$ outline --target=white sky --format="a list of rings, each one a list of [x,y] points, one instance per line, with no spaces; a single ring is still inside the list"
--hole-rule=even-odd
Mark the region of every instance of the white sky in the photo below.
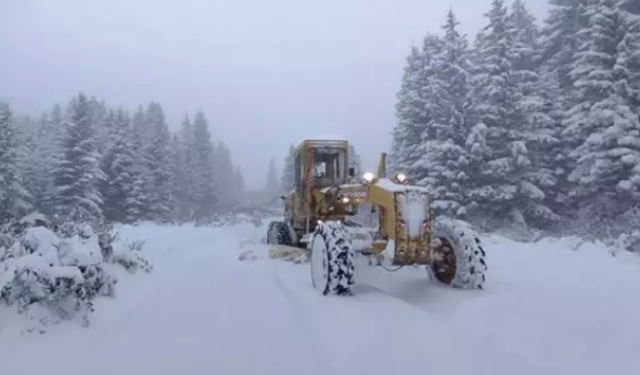
[[[275,156],[279,165],[289,144],[319,133],[341,134],[352,141],[369,167],[375,166],[379,152],[387,151],[394,122],[394,104],[405,59],[412,43],[419,44],[425,32],[439,32],[449,6],[453,8],[462,24],[460,30],[471,35],[485,24],[483,13],[488,10],[491,0],[179,0],[0,0],[0,100],[8,101],[16,111],[35,113],[50,109],[55,102],[64,104],[79,90],[105,99],[108,104],[132,108],[156,99],[162,104],[174,130],[184,114],[200,108],[207,114],[215,138],[225,140],[232,150],[234,158],[242,167],[249,188],[260,188],[264,182],[269,158]],[[547,0],[527,0],[529,7],[538,16],[544,15]]]

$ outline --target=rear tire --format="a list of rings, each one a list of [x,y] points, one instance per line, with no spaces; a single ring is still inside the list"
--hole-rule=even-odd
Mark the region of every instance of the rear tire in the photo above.
[[[435,221],[433,237],[435,240],[432,257],[432,263],[426,267],[430,277],[443,284],[462,289],[483,289],[486,278],[485,274],[488,269],[485,260],[486,254],[481,244],[478,234],[466,223],[462,221],[448,218],[439,218]]]
[[[355,272],[355,253],[352,242],[344,228],[339,222],[327,222],[319,223],[316,227],[309,245],[311,255],[310,259],[312,284],[317,289],[324,295],[352,295],[351,289],[355,282],[354,278]]]
[[[291,246],[293,245],[293,243],[289,229],[284,222],[274,221],[269,224],[267,232],[267,244]]]

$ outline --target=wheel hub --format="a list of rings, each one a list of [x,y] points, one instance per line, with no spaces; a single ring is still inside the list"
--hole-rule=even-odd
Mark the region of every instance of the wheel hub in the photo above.
[[[440,238],[440,244],[433,249],[433,260],[431,264],[431,268],[436,279],[445,284],[450,284],[456,276],[456,257],[452,244],[446,239]]]

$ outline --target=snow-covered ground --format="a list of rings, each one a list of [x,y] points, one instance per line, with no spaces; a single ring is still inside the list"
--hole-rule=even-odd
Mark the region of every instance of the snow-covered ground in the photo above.
[[[640,366],[640,257],[624,253],[615,257],[596,245],[584,245],[574,250],[573,240],[550,240],[525,245],[497,237],[484,238],[490,268],[485,291],[460,291],[438,286],[428,280],[423,269],[406,269],[390,273],[377,269],[359,269],[354,297],[323,297],[311,287],[308,265],[296,265],[275,260],[238,261],[238,255],[245,249],[267,254],[260,240],[266,230],[246,223],[227,228],[161,227],[149,225],[126,229],[125,236],[147,240],[145,253],[155,265],[154,273],[121,278],[116,300],[98,300],[90,328],[71,323],[56,326],[44,335],[20,335],[20,320],[0,309],[0,374],[5,375],[63,375],[260,374],[281,375],[398,374],[495,375],[636,373]]]

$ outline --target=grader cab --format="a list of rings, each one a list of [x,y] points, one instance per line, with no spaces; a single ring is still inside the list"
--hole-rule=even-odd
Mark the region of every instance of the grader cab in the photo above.
[[[297,147],[294,166],[295,188],[284,197],[284,220],[270,223],[267,234],[270,256],[274,258],[310,259],[313,285],[324,294],[351,294],[354,283],[356,256],[368,257],[368,264],[385,268],[424,265],[431,276],[440,282],[454,287],[482,289],[485,279],[485,253],[477,236],[466,223],[458,220],[434,217],[428,189],[410,184],[406,175],[400,172],[390,178],[386,176],[386,155],[382,153],[377,173],[368,172],[357,177],[354,170],[349,168],[349,145],[347,141],[329,140],[305,140]],[[361,209],[371,210],[376,217],[376,226],[364,226],[353,219]]]

